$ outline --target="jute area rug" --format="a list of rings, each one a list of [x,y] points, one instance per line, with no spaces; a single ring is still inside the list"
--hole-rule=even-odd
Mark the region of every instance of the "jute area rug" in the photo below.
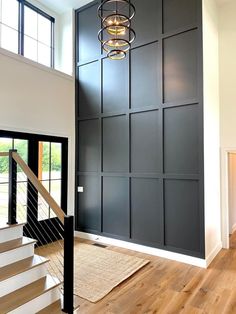
[[[131,276],[140,269],[149,263],[149,261],[133,256],[113,251],[109,249],[99,247],[81,242],[75,240],[74,251],[74,294],[91,302],[95,303],[103,298],[116,287]],[[62,249],[63,242],[59,241],[36,249],[36,254],[47,257],[49,260],[49,270],[51,275],[56,276],[59,280],[63,281],[62,268],[63,260],[59,253],[63,253],[61,247]]]
[[[103,298],[116,287],[121,283],[147,264],[150,262],[147,260],[124,254],[115,252],[110,250],[82,243],[80,243],[75,246],[75,294],[93,303],[97,302]]]

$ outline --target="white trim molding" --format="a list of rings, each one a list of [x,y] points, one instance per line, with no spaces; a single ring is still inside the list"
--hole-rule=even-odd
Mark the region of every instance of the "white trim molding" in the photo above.
[[[221,149],[221,209],[221,224],[222,244],[223,248],[228,249],[229,249],[229,236],[230,232],[229,227],[229,170],[228,157],[230,153],[236,153],[236,148],[230,147],[232,148],[225,147]]]
[[[141,245],[128,242],[110,238],[88,233],[81,232],[75,231],[74,235],[76,237],[88,240],[95,242],[111,245],[127,249],[143,253],[164,258],[191,265],[203,268],[208,268],[206,267],[210,264],[207,264],[207,260],[199,258],[189,256],[182,254],[172,252],[159,249]],[[214,254],[213,252],[209,258],[209,261]]]
[[[236,225],[235,223],[232,227],[231,232],[232,235],[236,230]]]
[[[62,78],[70,81],[74,81],[74,74],[70,75],[53,68],[49,67],[29,59],[23,56],[12,52],[7,50],[0,47],[0,55],[2,55],[13,59],[19,62],[27,64],[27,65],[32,66],[39,69],[40,70],[45,71],[54,75],[58,76]]]
[[[220,251],[221,251],[222,247],[222,242],[218,243],[212,251],[206,258],[206,267],[208,267]]]

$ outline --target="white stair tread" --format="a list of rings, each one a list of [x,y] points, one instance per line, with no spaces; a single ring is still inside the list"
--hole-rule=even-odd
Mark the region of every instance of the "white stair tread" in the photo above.
[[[17,248],[31,244],[36,243],[37,241],[33,239],[25,237],[23,237],[13,240],[2,243],[0,243],[0,253],[2,253],[13,250]]]
[[[40,265],[47,263],[49,260],[43,257],[36,255],[33,256],[14,263],[0,268],[0,281],[2,281],[10,278],[24,272],[34,268]]]
[[[28,285],[9,294],[0,298],[0,313],[2,314],[10,312],[27,303],[47,292],[53,289],[61,284],[61,282],[56,278],[49,275],[46,276]]]

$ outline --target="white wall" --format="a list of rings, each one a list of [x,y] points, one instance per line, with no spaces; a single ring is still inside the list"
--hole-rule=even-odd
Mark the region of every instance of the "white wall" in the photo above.
[[[222,218],[223,244],[226,249],[229,245],[229,215],[228,182],[228,152],[232,151],[236,152],[236,125],[235,121],[236,113],[236,60],[235,56],[236,46],[236,0],[229,0],[221,5],[219,9],[219,49],[220,77],[220,105],[221,143],[221,178]]]
[[[236,115],[236,59],[235,55],[236,49],[236,0],[231,0],[220,7],[219,13],[220,45],[220,91],[221,109],[220,113],[221,119],[221,147],[236,148],[236,123],[235,119]]]
[[[203,0],[203,32],[204,80],[204,160],[205,182],[205,238],[206,258],[210,259],[218,252],[221,247],[221,221],[220,198],[220,152],[219,115],[219,72],[218,39],[218,10],[216,1],[212,0]]]
[[[51,16],[55,18],[55,31],[54,29],[55,35],[54,43],[55,53],[55,69],[56,69],[69,75],[73,75],[74,66],[73,62],[74,56],[74,43],[73,45],[74,39],[74,10],[69,9],[62,13],[59,13],[41,3],[45,1],[29,0],[28,1],[37,7]]]
[[[70,8],[70,10],[62,14],[57,18],[56,23],[56,30],[57,34],[56,47],[55,68],[69,75],[73,75],[74,69],[74,61],[73,63],[74,57],[74,10]]]
[[[70,77],[59,73],[55,71],[26,60],[25,58],[0,49],[0,129],[43,134],[69,137],[69,166],[68,209],[72,212],[74,208],[74,158],[75,154],[74,149],[74,127],[75,123],[74,118],[74,80]]]

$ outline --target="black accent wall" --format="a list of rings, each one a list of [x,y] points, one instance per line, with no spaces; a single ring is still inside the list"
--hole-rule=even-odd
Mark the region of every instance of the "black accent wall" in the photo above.
[[[76,171],[76,186],[84,186],[84,193],[76,193],[76,226],[77,230],[93,233],[203,258],[204,254],[203,161],[203,99],[201,0],[133,0],[137,13],[133,23],[137,38],[127,58],[122,61],[112,61],[106,58],[97,39],[97,33],[101,25],[97,15],[98,0],[76,11],[76,130],[77,134]]]

